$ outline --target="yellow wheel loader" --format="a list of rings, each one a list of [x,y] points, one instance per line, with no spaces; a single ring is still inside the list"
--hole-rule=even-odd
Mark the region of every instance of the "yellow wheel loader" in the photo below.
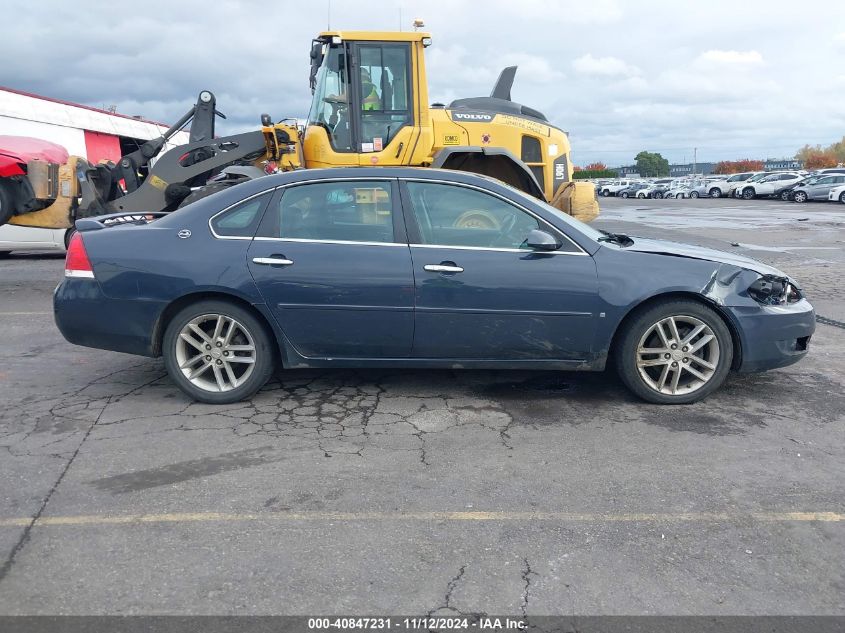
[[[573,181],[568,134],[553,125],[539,111],[512,101],[510,93],[517,67],[504,68],[490,96],[459,99],[449,104],[429,104],[424,50],[433,42],[428,32],[325,31],[312,41],[310,82],[313,98],[304,128],[294,121],[274,123],[269,115],[261,115],[262,130],[216,139],[213,134],[214,96],[204,90],[196,106],[170,130],[179,129],[193,116],[191,142],[166,152],[148,167],[164,143],[152,142],[151,150],[126,164],[92,166],[82,159],[75,159],[79,186],[71,194],[79,197],[58,222],[49,205],[39,210],[13,214],[11,223],[34,226],[50,225],[59,228],[70,226],[76,218],[107,213],[140,214],[172,210],[225,187],[268,173],[304,168],[375,166],[420,166],[462,170],[492,176],[538,198],[585,222],[594,219],[600,213],[593,185]],[[458,219],[467,226],[487,226],[497,220],[469,210]],[[143,181],[134,179],[140,167],[149,169]],[[130,192],[116,185],[119,180],[135,186]],[[192,133],[196,126],[204,133]]]

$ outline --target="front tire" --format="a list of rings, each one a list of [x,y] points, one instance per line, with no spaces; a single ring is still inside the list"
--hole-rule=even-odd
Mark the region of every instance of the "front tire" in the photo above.
[[[844,204],[845,204],[845,192],[842,192],[839,197],[839,201]]]
[[[275,366],[275,354],[272,340],[263,323],[249,311],[230,302],[219,300],[203,300],[184,308],[170,320],[164,334],[162,352],[168,373],[180,389],[192,399],[211,404],[228,404],[250,398],[270,379]]]
[[[692,191],[689,195],[690,198],[695,199],[699,198],[699,193],[696,191]]]
[[[783,201],[790,201],[790,193],[789,191],[785,191],[780,194],[780,199]]]
[[[754,198],[755,198],[756,193],[754,189],[752,188],[747,188],[743,190],[742,194],[742,198],[745,200],[750,200]]]
[[[722,193],[721,189],[717,187],[712,187],[709,192],[709,196],[712,198],[720,198],[722,197]]]
[[[624,192],[618,195],[622,198],[628,198],[629,196],[630,195],[626,192]]]
[[[655,404],[688,404],[701,400],[717,389],[725,380],[733,361],[733,343],[729,330],[719,315],[712,309],[698,302],[685,300],[671,300],[654,305],[637,312],[622,326],[614,349],[617,370],[621,379],[632,392],[642,399]]]
[[[805,203],[808,199],[808,194],[803,191],[797,191],[793,197],[793,201],[797,203]]]

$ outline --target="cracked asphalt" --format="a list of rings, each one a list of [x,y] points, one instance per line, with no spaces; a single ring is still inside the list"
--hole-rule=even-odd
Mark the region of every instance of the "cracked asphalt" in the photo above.
[[[606,200],[596,226],[637,235],[660,236],[742,252],[784,269],[801,281],[820,314],[832,321],[819,325],[804,363],[764,374],[735,376],[706,402],[680,408],[643,404],[628,394],[613,375],[545,372],[320,370],[284,373],[249,402],[220,407],[189,402],[168,380],[161,361],[71,346],[62,339],[51,318],[51,293],[62,273],[61,257],[20,254],[0,262],[0,403],[0,614],[508,614],[522,616],[561,614],[845,614],[845,376],[845,284],[845,206],[721,200],[644,201]]]

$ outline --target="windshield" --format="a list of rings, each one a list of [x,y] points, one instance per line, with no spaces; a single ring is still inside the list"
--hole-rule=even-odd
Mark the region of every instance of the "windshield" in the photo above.
[[[309,126],[314,125],[324,128],[329,136],[333,148],[338,151],[352,151],[352,137],[349,116],[348,100],[349,96],[345,52],[342,46],[329,46],[317,75],[316,86],[307,122]]]

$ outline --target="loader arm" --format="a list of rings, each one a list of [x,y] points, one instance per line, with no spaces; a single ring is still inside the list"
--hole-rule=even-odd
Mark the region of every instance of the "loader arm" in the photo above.
[[[108,213],[121,212],[137,213],[173,210],[191,191],[185,183],[196,177],[213,171],[236,161],[251,161],[266,154],[265,138],[261,130],[211,140],[201,140],[171,149],[160,157],[143,183],[131,193],[113,200],[104,200],[98,190],[100,183],[95,182],[92,168],[83,169],[84,177],[80,180],[82,201],[76,216],[82,218]],[[197,162],[190,160],[196,150],[202,150],[207,157]]]

